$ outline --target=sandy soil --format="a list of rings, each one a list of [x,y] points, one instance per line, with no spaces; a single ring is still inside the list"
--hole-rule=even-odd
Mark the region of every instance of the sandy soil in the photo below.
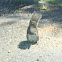
[[[33,45],[29,43],[27,43],[26,35],[28,24],[29,26],[29,23],[31,16],[32,13],[28,12],[31,10],[26,10],[27,13],[21,13],[21,9],[18,10],[18,12],[14,12],[14,14],[7,15],[3,16],[0,17],[0,62],[62,62],[62,6],[57,7],[55,10],[49,11],[42,11],[40,12],[43,16],[41,20],[39,20],[38,29],[39,39],[38,43]],[[29,46],[29,50],[28,48]]]

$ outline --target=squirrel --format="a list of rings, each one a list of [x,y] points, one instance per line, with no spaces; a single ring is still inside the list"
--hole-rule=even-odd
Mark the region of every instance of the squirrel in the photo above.
[[[41,16],[39,16],[39,14],[35,12],[34,12],[30,21],[29,24],[27,31],[27,40],[30,42],[37,43],[37,42],[39,39],[37,26],[38,20],[39,20]]]

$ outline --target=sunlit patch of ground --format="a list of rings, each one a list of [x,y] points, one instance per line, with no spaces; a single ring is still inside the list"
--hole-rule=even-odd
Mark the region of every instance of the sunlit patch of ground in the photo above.
[[[62,47],[62,29],[60,28],[59,27],[57,24],[52,24],[54,25],[43,25],[42,27],[38,28],[39,38],[39,43],[43,44],[45,46],[50,46],[54,47],[59,46],[57,47]]]

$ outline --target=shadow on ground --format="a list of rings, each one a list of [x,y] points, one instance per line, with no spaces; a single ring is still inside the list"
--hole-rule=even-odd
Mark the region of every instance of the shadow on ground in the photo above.
[[[42,18],[39,22],[39,25],[40,27],[45,24],[54,24],[54,23],[60,26],[62,26],[62,6],[55,6],[57,7],[53,8],[54,9],[50,11],[46,11],[42,12],[41,10]]]
[[[21,7],[27,6],[32,4],[34,3],[29,4],[31,3],[23,3],[22,5],[21,1],[19,4],[13,4],[16,2],[13,3],[9,1],[11,0],[6,1],[2,0],[4,1],[0,1],[0,16],[4,14],[13,13],[15,13],[13,12],[19,8],[23,8]]]
[[[0,24],[0,27],[4,26],[11,25],[17,22],[15,21],[10,21],[6,22],[2,22],[4,23]]]
[[[44,10],[40,10],[42,11],[38,10],[35,10],[35,7],[32,7],[23,9],[24,13],[25,12],[33,13],[34,11],[38,11],[42,14],[42,19],[40,20],[40,24],[39,25],[47,23],[51,23],[51,24],[55,23],[61,25],[62,23],[62,6],[60,5],[54,5],[56,6],[52,5],[55,7],[51,8],[53,9],[48,11]],[[47,19],[47,20],[46,21],[46,19]]]
[[[32,42],[27,41],[23,41],[19,43],[18,48],[25,50],[25,49],[29,49],[31,46],[32,45],[37,44]]]

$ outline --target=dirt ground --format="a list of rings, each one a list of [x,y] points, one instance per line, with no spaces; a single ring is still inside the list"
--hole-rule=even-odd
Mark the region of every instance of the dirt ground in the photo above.
[[[40,14],[42,14],[42,18],[43,19],[39,20],[38,29],[39,39],[38,43],[33,45],[27,42],[26,35],[27,30],[31,16],[34,10],[30,6],[26,6],[26,9],[24,6],[22,9],[20,8],[17,10],[12,14],[7,14],[3,16],[0,16],[0,62],[62,62],[62,6],[57,6],[53,9],[55,10],[47,11],[41,11]],[[28,48],[29,46],[29,50]]]

